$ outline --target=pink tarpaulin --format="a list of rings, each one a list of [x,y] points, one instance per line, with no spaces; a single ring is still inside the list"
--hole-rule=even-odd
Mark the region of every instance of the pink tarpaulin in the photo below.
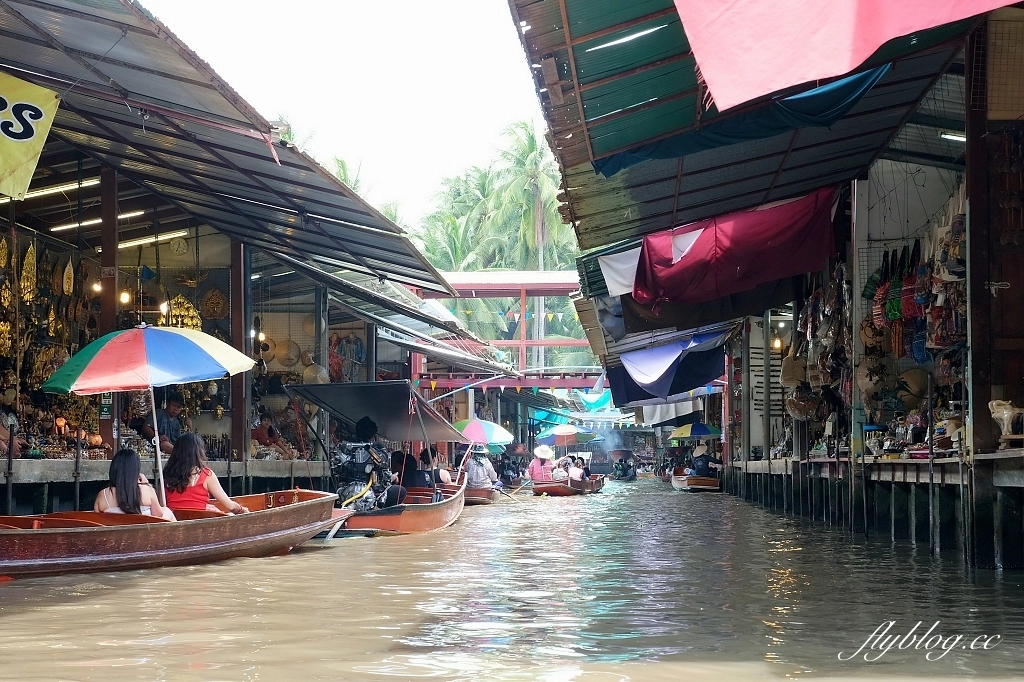
[[[987,12],[1013,3],[1002,0],[674,0],[696,61],[720,111],[789,87],[849,73],[865,62],[880,46],[892,39]]]
[[[833,188],[824,188],[802,198],[770,207],[739,212],[645,236],[634,282],[633,298],[645,306],[665,302],[691,304],[702,303],[754,288],[760,284],[822,269],[835,251],[831,214],[835,193]]]

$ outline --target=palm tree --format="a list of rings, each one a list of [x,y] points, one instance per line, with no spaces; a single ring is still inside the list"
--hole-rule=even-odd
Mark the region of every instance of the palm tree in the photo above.
[[[498,196],[499,202],[490,227],[494,231],[511,237],[511,248],[505,248],[497,260],[508,267],[516,269],[534,269],[543,270],[547,267],[564,265],[567,256],[575,252],[575,243],[570,232],[562,225],[558,210],[558,171],[550,150],[531,123],[519,122],[509,127],[504,134],[508,144],[500,153]],[[545,302],[543,297],[538,297],[535,308],[533,337],[543,340],[545,324]],[[539,346],[533,349],[533,364],[538,367],[544,366],[544,348]]]
[[[350,164],[344,159],[337,156],[333,158],[335,177],[343,183],[350,189],[358,195],[362,196],[362,190],[367,189],[362,186],[361,169],[361,161],[353,170]]]

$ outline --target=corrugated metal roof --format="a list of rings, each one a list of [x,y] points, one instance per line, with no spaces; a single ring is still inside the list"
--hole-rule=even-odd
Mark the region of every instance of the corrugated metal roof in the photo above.
[[[514,20],[530,28],[520,32],[551,132],[550,140],[563,171],[562,216],[575,226],[581,247],[591,249],[691,221],[799,195],[825,185],[847,181],[859,175],[886,149],[920,100],[953,61],[972,22],[960,22],[897,39],[880,48],[864,67],[895,61],[894,69],[843,119],[829,129],[809,129],[687,156],[682,160],[650,160],[607,179],[595,176],[590,161],[693,128],[718,116],[714,108],[702,112],[692,57],[672,1],[632,3],[621,0],[566,0],[564,20],[558,0],[509,0]],[[921,139],[905,138],[896,142],[927,160],[937,153]],[[732,116],[765,102],[766,98],[731,110]],[[789,95],[806,87],[775,94]]]
[[[123,0],[0,0],[0,69],[60,92],[63,100],[49,138],[63,142],[104,164],[197,220],[253,246],[288,253],[328,268],[357,271],[426,289],[454,293],[401,230],[296,147],[282,142],[270,144],[270,125],[202,61],[136,3]],[[64,145],[48,143],[39,165],[44,168],[67,151]]]

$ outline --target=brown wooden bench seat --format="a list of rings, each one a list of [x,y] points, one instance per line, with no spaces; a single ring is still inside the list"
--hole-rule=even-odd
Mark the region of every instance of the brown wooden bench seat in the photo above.
[[[51,514],[47,514],[46,518],[90,521],[105,526],[132,525],[154,523],[167,523],[168,521],[160,517],[155,517],[148,514],[128,514],[97,512],[56,512]]]
[[[217,518],[230,515],[225,512],[210,510],[176,509],[171,509],[179,521],[196,520],[202,519]]]
[[[78,519],[67,519],[32,516],[0,516],[0,523],[20,529],[76,528],[93,527],[102,527],[104,524],[97,522]]]

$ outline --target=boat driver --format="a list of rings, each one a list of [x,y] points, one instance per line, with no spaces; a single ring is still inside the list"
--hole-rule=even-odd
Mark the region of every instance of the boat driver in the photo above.
[[[723,461],[708,452],[708,447],[702,444],[697,446],[693,451],[692,464],[689,475],[712,477],[713,473],[710,466],[711,462],[722,466]]]

